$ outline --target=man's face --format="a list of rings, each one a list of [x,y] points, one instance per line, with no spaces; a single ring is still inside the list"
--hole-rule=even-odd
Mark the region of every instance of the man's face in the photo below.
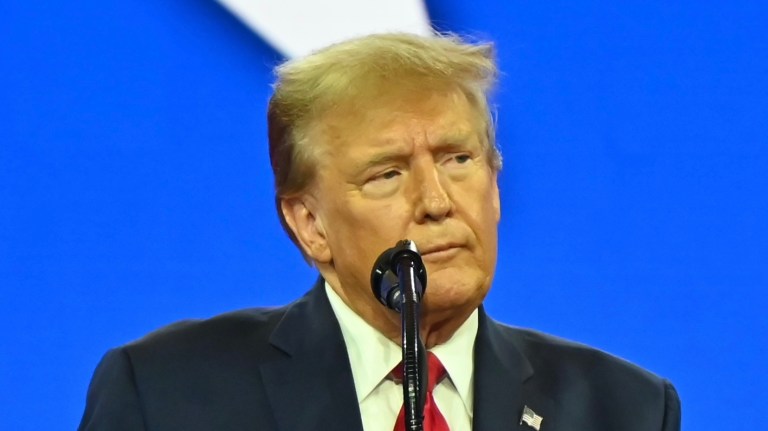
[[[312,190],[314,214],[327,244],[326,262],[318,262],[319,267],[335,274],[347,303],[358,311],[380,306],[373,297],[369,284],[371,269],[377,257],[401,239],[411,239],[416,243],[427,269],[428,281],[422,312],[425,316],[447,314],[460,310],[473,310],[481,303],[491,285],[497,255],[497,226],[500,216],[499,195],[495,172],[490,168],[485,149],[485,127],[481,117],[460,91],[439,91],[395,94],[351,107],[336,109],[322,118],[309,135],[321,147],[316,181]]]

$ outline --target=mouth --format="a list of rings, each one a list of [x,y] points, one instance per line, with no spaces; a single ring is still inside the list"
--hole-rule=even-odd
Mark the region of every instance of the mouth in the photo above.
[[[462,250],[463,246],[456,244],[445,244],[426,248],[421,254],[422,260],[426,262],[438,262],[452,258]]]

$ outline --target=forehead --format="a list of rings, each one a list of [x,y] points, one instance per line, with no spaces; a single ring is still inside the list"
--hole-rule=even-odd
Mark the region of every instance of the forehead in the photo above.
[[[321,147],[320,151],[334,157],[348,156],[351,152],[375,152],[381,147],[406,146],[422,142],[429,145],[435,145],[449,141],[480,141],[485,131],[484,113],[478,106],[470,101],[464,93],[458,89],[431,89],[419,91],[396,90],[388,94],[381,94],[380,97],[353,100],[337,106],[317,119],[312,128],[313,144]]]

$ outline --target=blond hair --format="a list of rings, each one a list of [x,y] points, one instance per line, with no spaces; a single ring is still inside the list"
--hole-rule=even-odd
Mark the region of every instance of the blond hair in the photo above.
[[[280,203],[282,199],[296,196],[305,191],[315,178],[315,164],[318,148],[307,139],[309,127],[325,112],[335,107],[346,105],[384,93],[389,86],[421,88],[438,85],[460,89],[482,117],[486,127],[486,151],[491,168],[497,172],[501,167],[501,156],[495,144],[493,121],[487,99],[496,77],[496,67],[493,55],[493,47],[490,43],[470,44],[453,35],[437,35],[430,37],[396,33],[371,35],[335,44],[302,58],[287,61],[275,69],[277,78],[268,109],[268,131],[270,158],[274,177],[277,212],[284,230],[304,254],[299,242],[285,220]]]

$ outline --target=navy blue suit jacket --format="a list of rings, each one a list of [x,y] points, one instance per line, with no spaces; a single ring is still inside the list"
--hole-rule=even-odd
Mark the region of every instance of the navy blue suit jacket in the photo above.
[[[187,321],[168,326],[132,343],[108,352],[95,371],[88,394],[80,431],[205,431],[266,430],[295,431],[324,430],[363,431],[344,339],[321,282],[301,299],[282,308],[243,310],[200,321]],[[525,405],[543,418],[540,431],[674,431],[680,428],[680,404],[671,383],[624,361],[597,350],[532,331],[509,327],[493,321],[481,309],[475,350],[474,431],[533,430],[519,419]]]

